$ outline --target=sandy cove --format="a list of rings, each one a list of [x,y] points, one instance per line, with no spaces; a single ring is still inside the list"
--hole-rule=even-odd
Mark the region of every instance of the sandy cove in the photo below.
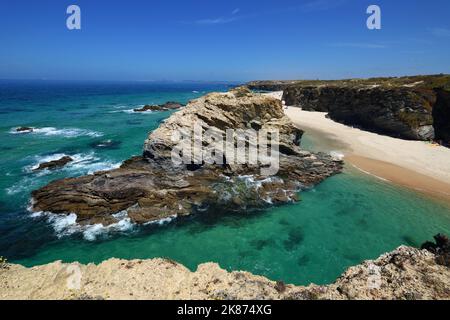
[[[326,117],[327,113],[302,111],[300,108],[286,107],[286,113],[296,126],[306,131],[313,140],[317,139],[330,150],[337,150],[343,153],[347,161],[360,170],[391,182],[432,196],[450,202],[450,149],[421,141],[410,141],[394,138],[365,131],[338,123]],[[279,93],[272,93],[273,96],[279,97]]]

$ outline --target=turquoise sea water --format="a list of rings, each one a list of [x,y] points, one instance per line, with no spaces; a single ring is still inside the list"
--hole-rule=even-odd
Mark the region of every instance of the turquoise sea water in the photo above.
[[[227,90],[227,86],[222,84],[170,83],[102,83],[0,82],[0,228],[0,254],[13,262],[31,266],[58,260],[98,263],[111,257],[132,259],[137,258],[167,257],[179,261],[194,271],[199,263],[212,261],[229,270],[244,270],[294,284],[327,283],[335,280],[347,267],[378,256],[403,244],[417,246],[439,232],[450,234],[450,206],[401,188],[396,187],[347,167],[343,174],[330,178],[312,190],[301,194],[302,202],[244,214],[233,214],[226,212],[198,215],[164,224],[138,227],[126,223],[113,230],[97,229],[77,230],[68,218],[56,219],[50,216],[33,216],[26,210],[30,200],[30,192],[54,179],[70,176],[76,176],[116,166],[122,161],[141,152],[143,142],[148,132],[169,116],[170,112],[138,114],[129,111],[139,105],[165,102],[171,100],[184,102],[210,91]],[[41,161],[58,157],[64,154],[72,156],[77,161],[65,168],[51,173],[33,173],[31,169]],[[12,134],[11,129],[19,126],[33,126],[41,129],[31,134]],[[320,148],[307,134],[303,143],[308,148]]]

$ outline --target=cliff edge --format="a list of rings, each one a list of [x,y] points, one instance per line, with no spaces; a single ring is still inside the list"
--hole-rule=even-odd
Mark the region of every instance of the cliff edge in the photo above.
[[[295,286],[269,280],[267,278],[240,271],[227,272],[214,263],[201,264],[194,273],[176,262],[167,259],[135,260],[131,261],[111,259],[98,265],[82,265],[77,263],[65,264],[58,262],[31,268],[5,263],[0,266],[0,299],[212,299],[216,300],[241,299],[280,299],[307,300],[330,299],[336,300],[359,299],[377,300],[382,299],[396,300],[425,299],[450,299],[450,270],[448,265],[440,264],[436,253],[403,246],[372,261],[366,261],[360,265],[349,268],[335,283],[328,285]]]

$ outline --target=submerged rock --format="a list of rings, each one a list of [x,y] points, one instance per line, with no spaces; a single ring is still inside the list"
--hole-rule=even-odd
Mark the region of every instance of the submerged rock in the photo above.
[[[177,102],[167,102],[161,105],[145,105],[144,107],[140,108],[134,109],[134,112],[138,112],[157,111],[165,111],[179,109],[185,106]]]
[[[47,170],[52,170],[57,169],[63,167],[67,164],[75,160],[68,156],[65,156],[61,158],[60,159],[42,163],[40,163],[38,167],[32,170],[35,171],[39,171],[49,169]]]
[[[226,93],[212,93],[191,102],[184,108],[175,113],[150,134],[145,142],[143,156],[129,159],[118,169],[77,178],[71,178],[55,181],[32,193],[34,200],[33,211],[46,211],[63,214],[76,213],[79,221],[90,223],[94,218],[97,223],[103,216],[106,220],[111,215],[126,209],[132,222],[143,223],[178,216],[188,215],[206,208],[213,210],[218,207],[224,210],[244,210],[250,208],[261,208],[271,204],[283,203],[297,200],[297,191],[309,187],[342,170],[343,163],[326,154],[319,153],[312,157],[310,153],[303,152],[299,146],[303,132],[293,126],[290,120],[284,114],[280,100],[239,89]],[[279,131],[278,151],[273,155],[279,158],[279,169],[273,177],[262,174],[262,164],[235,164],[229,154],[223,154],[223,164],[192,163],[176,164],[172,161],[172,152],[178,145],[172,138],[175,133],[194,131],[195,124],[200,125],[202,131],[211,130],[224,136],[227,129],[249,129],[256,126],[262,129]],[[192,150],[197,151],[198,146],[194,143]]]

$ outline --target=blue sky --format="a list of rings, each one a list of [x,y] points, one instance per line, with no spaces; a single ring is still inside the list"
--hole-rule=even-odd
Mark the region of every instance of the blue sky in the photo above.
[[[236,80],[243,81],[255,79],[323,79],[440,73],[450,73],[450,1],[446,0],[263,0],[220,0],[114,0],[21,0],[11,1],[1,0],[0,7],[0,79],[125,80]],[[66,27],[66,9],[71,3],[81,7],[82,30],[69,31]],[[382,12],[382,30],[366,29],[366,9],[371,4],[380,5]]]

